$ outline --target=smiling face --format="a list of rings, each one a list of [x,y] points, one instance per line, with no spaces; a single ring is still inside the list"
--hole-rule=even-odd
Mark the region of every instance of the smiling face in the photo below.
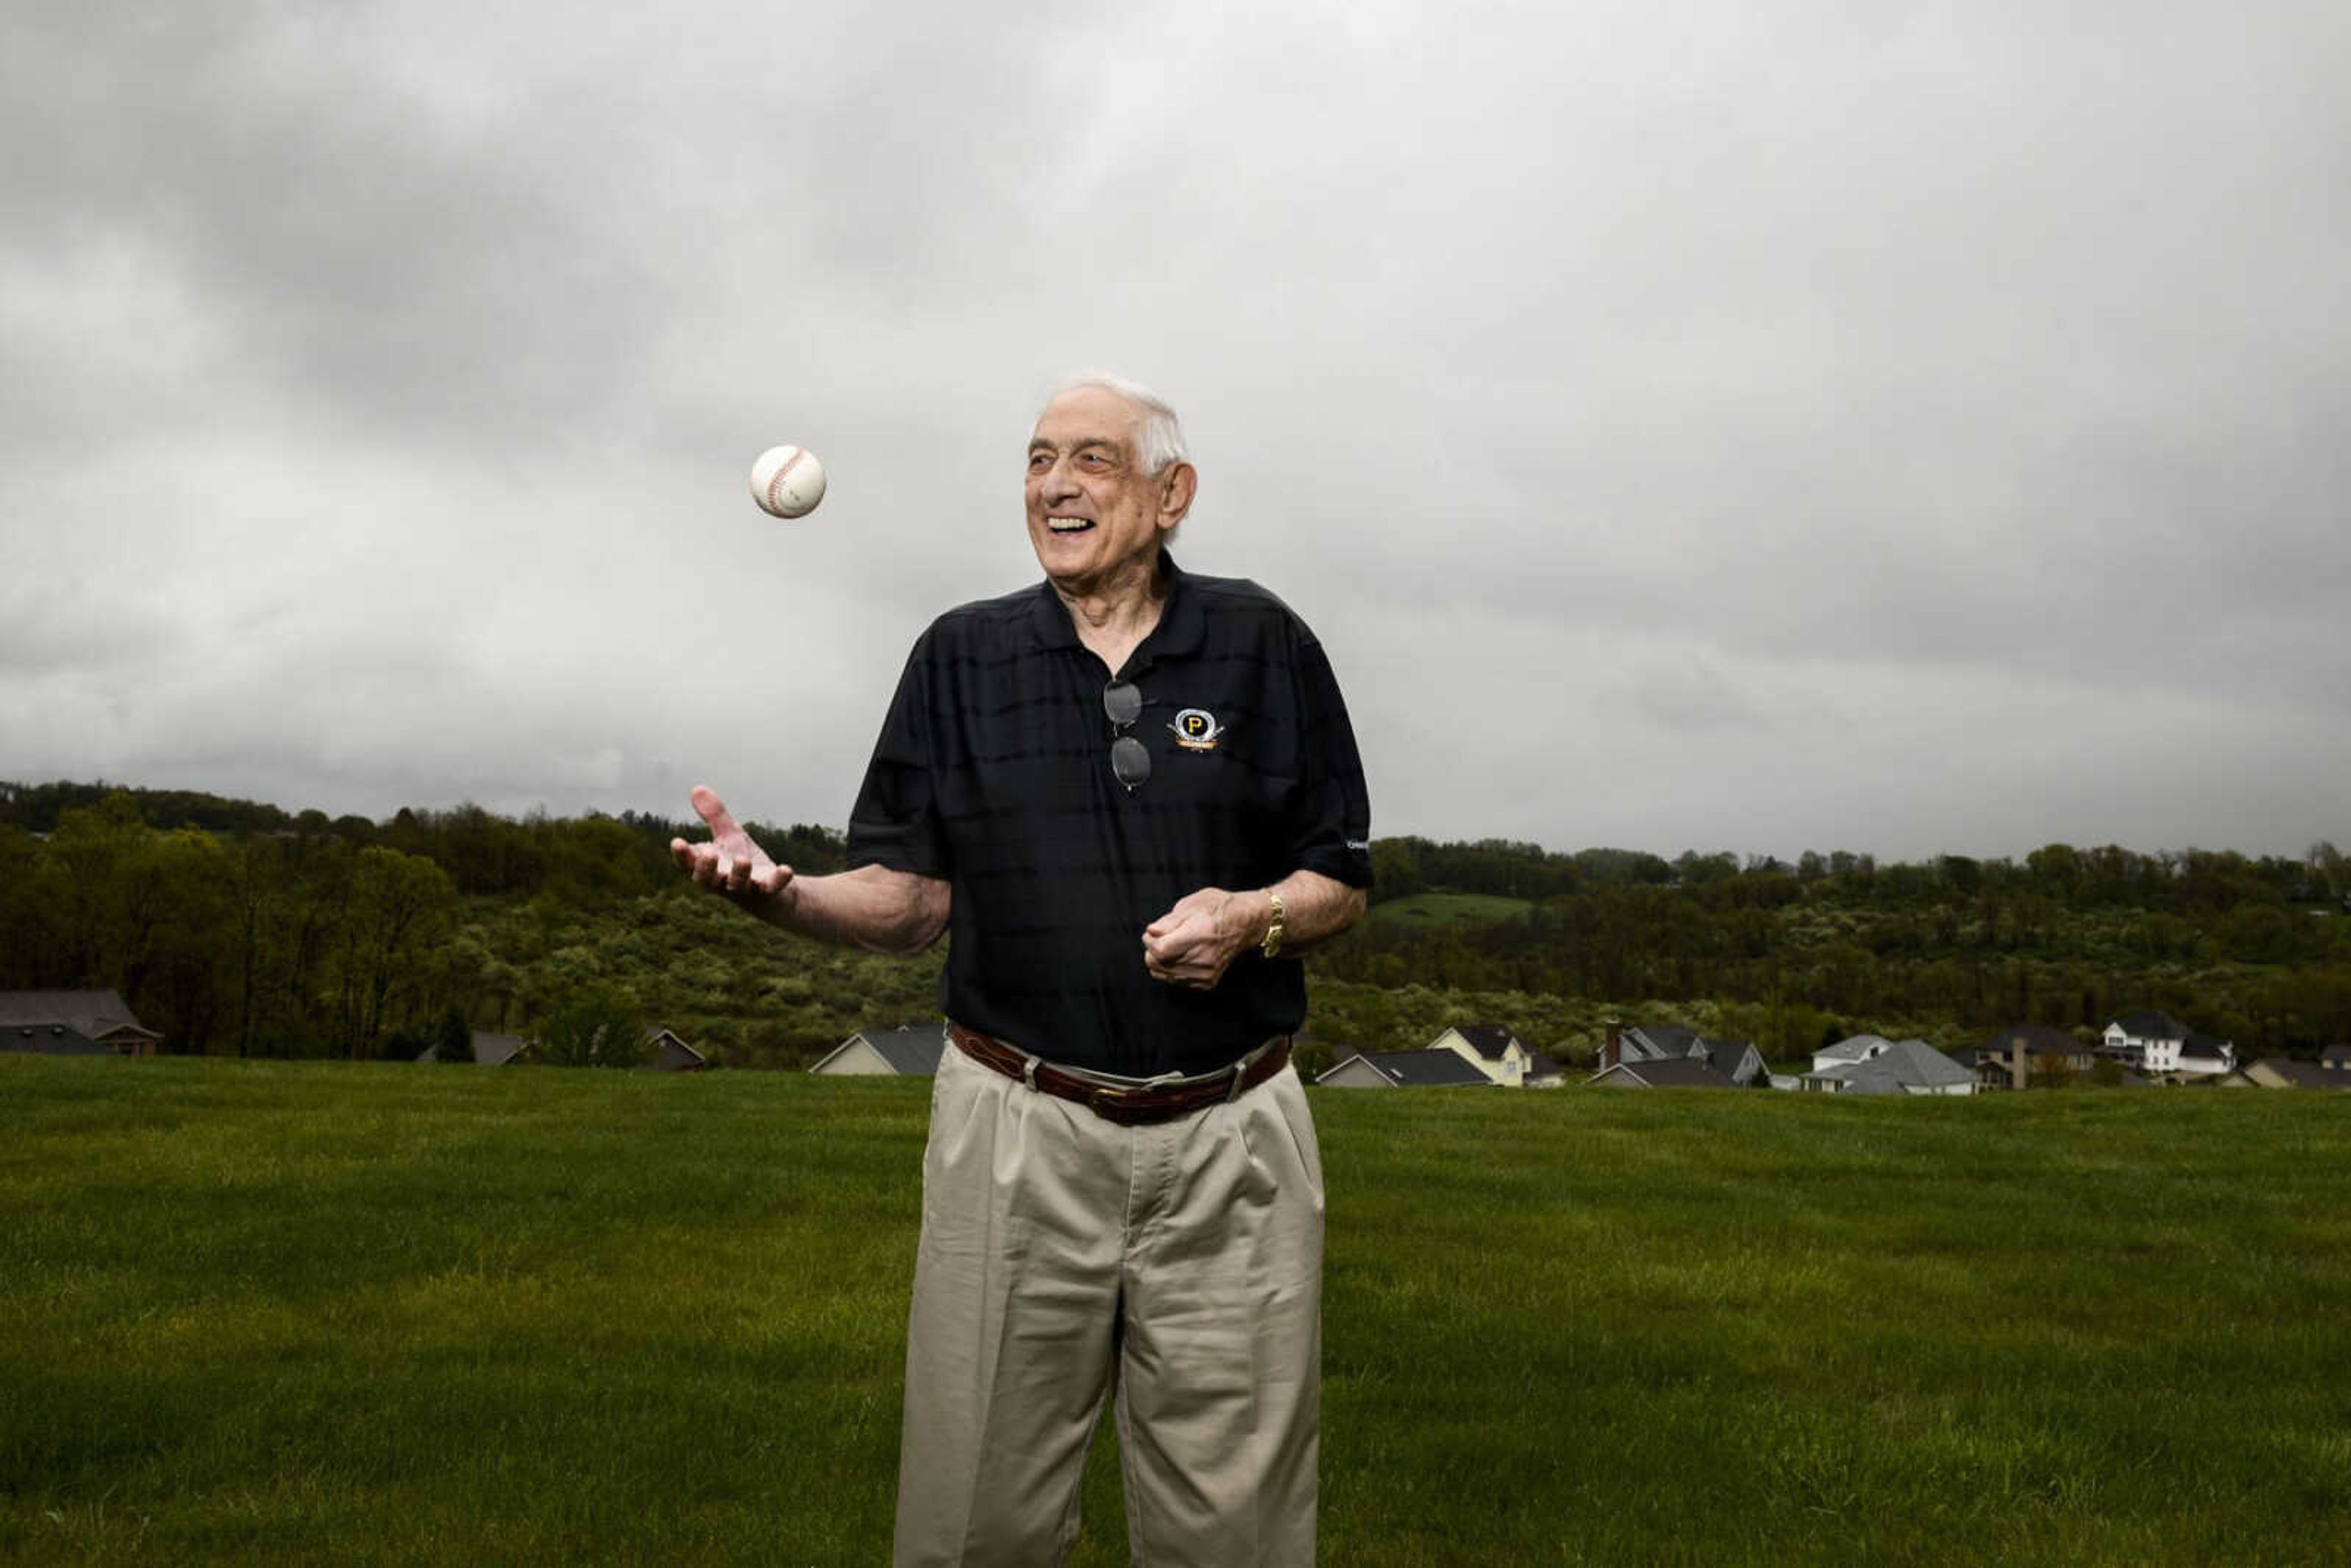
[[[1108,389],[1085,387],[1057,397],[1039,418],[1029,448],[1025,498],[1031,544],[1048,577],[1065,594],[1092,594],[1145,586],[1152,580],[1164,531],[1180,522],[1191,502],[1196,480],[1188,463],[1172,463],[1156,474],[1144,473],[1137,444],[1138,410]]]

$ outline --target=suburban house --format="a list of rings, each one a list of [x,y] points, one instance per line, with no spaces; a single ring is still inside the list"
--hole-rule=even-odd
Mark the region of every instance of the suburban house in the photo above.
[[[1595,1073],[1586,1086],[1635,1089],[1698,1088],[1736,1089],[1742,1086],[1716,1066],[1705,1054],[1649,1060],[1624,1060]]]
[[[530,1042],[523,1036],[476,1030],[470,1034],[470,1061],[476,1065],[505,1065],[528,1051]],[[438,1062],[441,1059],[438,1044],[421,1052],[415,1059],[418,1062]]]
[[[641,1070],[669,1071],[703,1071],[715,1065],[705,1054],[664,1027],[648,1030],[647,1042],[653,1052],[649,1060],[641,1064]]]
[[[2126,1014],[2107,1025],[2098,1051],[2150,1075],[2217,1078],[2236,1067],[2233,1043],[2202,1034],[2158,1009],[2147,1009]]]
[[[2342,1074],[2346,1082],[2351,1082],[2351,1045],[2336,1045],[2325,1048],[2321,1054],[2319,1061],[2322,1068],[2330,1071]]]
[[[1450,1050],[1429,1049],[1418,1051],[1355,1052],[1316,1077],[1317,1086],[1342,1088],[1376,1088],[1490,1086],[1498,1082],[1477,1065]]]
[[[2170,1071],[2180,1076],[2215,1079],[2233,1070],[2236,1065],[2234,1043],[2190,1030],[2187,1038],[2180,1043]]]
[[[1839,1067],[1855,1065],[1866,1061],[1890,1048],[1893,1042],[1876,1034],[1858,1034],[1815,1051],[1813,1056],[1813,1072],[1819,1073]]]
[[[716,1065],[708,1056],[667,1028],[655,1027],[645,1030],[646,1059],[636,1065],[640,1071],[700,1071]],[[506,1065],[519,1061],[531,1051],[534,1042],[524,1036],[475,1030],[469,1037],[470,1060],[475,1065]],[[426,1049],[413,1060],[418,1062],[439,1062],[442,1059],[438,1044]]]
[[[2218,1079],[2220,1088],[2302,1089],[2341,1092],[2351,1091],[2351,1071],[2331,1070],[2323,1063],[2282,1058],[2262,1059]]]
[[[1505,1024],[1480,1023],[1447,1029],[1425,1049],[1451,1051],[1477,1068],[1492,1082],[1508,1086],[1554,1087],[1561,1082],[1562,1073],[1558,1064],[1546,1055],[1523,1045]]]
[[[1769,1081],[1768,1068],[1758,1048],[1752,1042],[1701,1040],[1698,1043],[1704,1057],[1740,1087],[1751,1087]]]
[[[2037,1077],[2088,1074],[2095,1066],[2099,1054],[2064,1031],[2044,1024],[2021,1023],[1990,1037],[1972,1051],[1971,1063],[1983,1088],[2024,1089]]]
[[[809,1069],[810,1072],[829,1075],[935,1075],[946,1040],[942,1024],[934,1023],[861,1030]]]
[[[1603,1043],[1595,1059],[1595,1070],[1603,1071],[1625,1061],[1660,1061],[1685,1058],[1691,1054],[1690,1047],[1698,1038],[1697,1030],[1679,1025],[1625,1026],[1613,1018],[1607,1021]]]
[[[1521,1080],[1521,1086],[1532,1088],[1559,1088],[1564,1083],[1565,1068],[1547,1053],[1530,1049],[1530,1059]]]
[[[1702,1059],[1736,1086],[1748,1087],[1765,1081],[1769,1072],[1758,1049],[1750,1042],[1708,1040],[1693,1029],[1677,1025],[1623,1026],[1611,1019],[1595,1066],[1601,1074],[1621,1064]]]
[[[0,992],[0,1049],[50,1054],[103,1054],[145,1056],[155,1054],[165,1037],[141,1025],[117,991],[106,990],[41,990]]]
[[[1818,1066],[1820,1059],[1855,1043],[1852,1040],[1816,1054],[1816,1071],[1803,1075],[1800,1085],[1804,1092],[1922,1095],[1968,1095],[1976,1092],[1980,1083],[1974,1071],[1919,1039],[1888,1042],[1876,1036],[1855,1037],[1876,1042],[1863,1054]]]

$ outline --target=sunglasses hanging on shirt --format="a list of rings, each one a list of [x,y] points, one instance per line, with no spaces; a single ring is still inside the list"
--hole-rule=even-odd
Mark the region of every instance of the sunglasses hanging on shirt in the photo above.
[[[1114,778],[1130,792],[1148,779],[1151,770],[1150,754],[1138,737],[1123,733],[1136,723],[1144,706],[1141,690],[1130,681],[1114,681],[1102,689],[1102,707],[1114,733],[1108,757]]]

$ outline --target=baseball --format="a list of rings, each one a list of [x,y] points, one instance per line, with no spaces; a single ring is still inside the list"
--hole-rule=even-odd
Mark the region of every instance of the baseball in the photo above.
[[[763,509],[778,518],[799,519],[816,508],[825,495],[826,478],[822,465],[813,453],[797,445],[779,445],[763,452],[754,463],[749,482],[752,495]]]

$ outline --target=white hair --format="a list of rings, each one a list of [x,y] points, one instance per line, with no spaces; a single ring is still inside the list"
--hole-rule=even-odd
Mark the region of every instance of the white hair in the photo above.
[[[1084,390],[1102,390],[1120,397],[1137,408],[1136,456],[1145,473],[1156,475],[1172,465],[1189,461],[1178,418],[1171,405],[1151,390],[1129,379],[1099,372],[1082,372],[1064,378],[1048,396],[1047,404],[1067,394]]]

